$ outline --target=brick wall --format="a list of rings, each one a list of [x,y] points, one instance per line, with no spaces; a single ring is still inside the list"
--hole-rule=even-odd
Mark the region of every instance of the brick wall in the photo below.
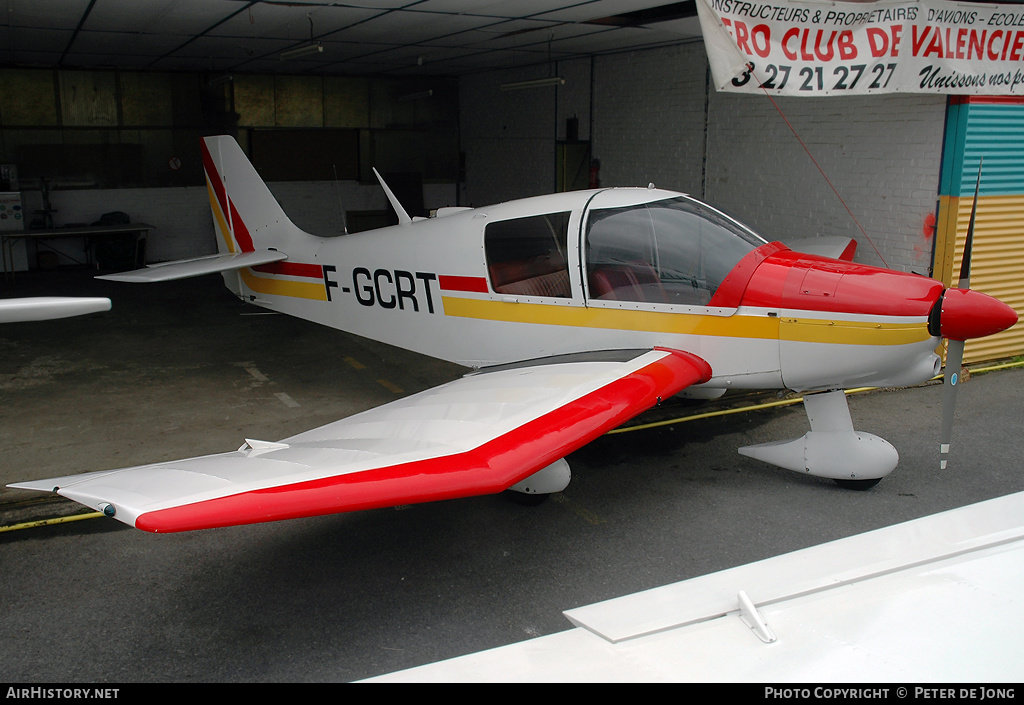
[[[551,192],[554,187],[555,142],[557,125],[556,110],[556,87],[546,87],[515,91],[501,91],[500,84],[546,77],[550,75],[546,66],[532,67],[468,75],[460,79],[460,116],[461,148],[465,156],[465,179],[461,205],[478,206]]]
[[[594,99],[593,156],[601,161],[601,186],[645,186],[652,182],[659,187],[700,195],[704,142],[705,86],[706,62],[702,43],[600,57],[594,61]]]
[[[709,111],[707,200],[730,212],[762,232],[765,237],[784,241],[802,237],[841,235],[858,239],[858,261],[881,266],[883,260],[893,269],[928,274],[932,259],[933,227],[939,183],[946,103],[943,96],[896,95],[852,97],[775,99],[814,159],[813,161],[768,98],[713,93]],[[838,192],[838,197],[813,162],[817,163]],[[882,255],[874,253],[872,241]],[[857,220],[847,212],[844,201]]]

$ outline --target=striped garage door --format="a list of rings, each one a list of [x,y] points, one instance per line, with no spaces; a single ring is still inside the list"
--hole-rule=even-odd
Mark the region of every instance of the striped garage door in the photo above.
[[[933,274],[949,286],[959,278],[962,251],[968,227],[980,159],[984,158],[977,211],[971,269],[971,287],[1000,299],[1014,308],[1024,320],[1024,98],[970,97],[952,97],[948,107]],[[1013,328],[991,337],[967,342],[964,362],[977,362],[1024,355],[1024,322],[1019,322]]]

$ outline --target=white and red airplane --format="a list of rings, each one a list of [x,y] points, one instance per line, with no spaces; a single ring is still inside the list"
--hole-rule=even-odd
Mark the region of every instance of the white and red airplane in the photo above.
[[[570,482],[566,455],[652,406],[680,392],[712,399],[728,390],[787,388],[803,392],[811,430],[801,438],[740,449],[746,455],[857,488],[870,487],[895,468],[899,457],[889,442],[853,428],[843,389],[852,386],[900,386],[924,382],[939,373],[941,338],[951,340],[948,368],[959,372],[963,341],[1006,329],[1018,320],[1012,308],[967,286],[967,265],[957,289],[932,279],[853,263],[849,248],[837,258],[794,252],[692,197],[651,187],[599,189],[535,197],[482,208],[443,208],[430,218],[410,218],[381,179],[400,223],[380,230],[323,238],[303,232],[288,219],[233,138],[204,139],[203,156],[220,254],[105,277],[125,281],[160,281],[220,272],[229,288],[245,301],[476,369],[456,381],[280,441],[247,440],[236,452],[22,483],[11,487],[57,492],[143,530],[165,532],[261,522],[515,490],[530,494],[558,493]],[[951,403],[943,420],[942,457],[948,450]]]

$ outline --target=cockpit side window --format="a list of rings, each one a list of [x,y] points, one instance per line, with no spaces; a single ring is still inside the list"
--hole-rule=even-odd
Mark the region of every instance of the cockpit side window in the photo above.
[[[567,238],[570,212],[563,212],[506,220],[488,224],[485,229],[485,252],[492,289],[499,293],[508,294],[570,298],[571,292],[566,253]]]
[[[727,274],[744,255],[765,242],[758,237],[706,205],[688,198],[676,198],[642,205],[593,211],[588,219],[586,235],[588,295],[591,299],[691,305],[707,305]]]

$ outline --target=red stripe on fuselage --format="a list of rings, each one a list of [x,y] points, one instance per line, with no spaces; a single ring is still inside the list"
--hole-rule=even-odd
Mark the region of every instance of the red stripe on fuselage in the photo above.
[[[487,293],[488,289],[486,279],[482,277],[461,276],[451,275],[439,275],[439,285],[442,290],[482,293]]]
[[[645,409],[691,385],[707,381],[712,371],[703,359],[677,350],[669,355],[479,447],[463,453],[366,471],[259,490],[141,514],[134,526],[151,532],[172,532],[297,518],[500,492],[577,449]]]
[[[283,261],[252,267],[253,270],[261,273],[274,274],[319,279],[323,279],[323,269],[321,265],[306,264]]]

